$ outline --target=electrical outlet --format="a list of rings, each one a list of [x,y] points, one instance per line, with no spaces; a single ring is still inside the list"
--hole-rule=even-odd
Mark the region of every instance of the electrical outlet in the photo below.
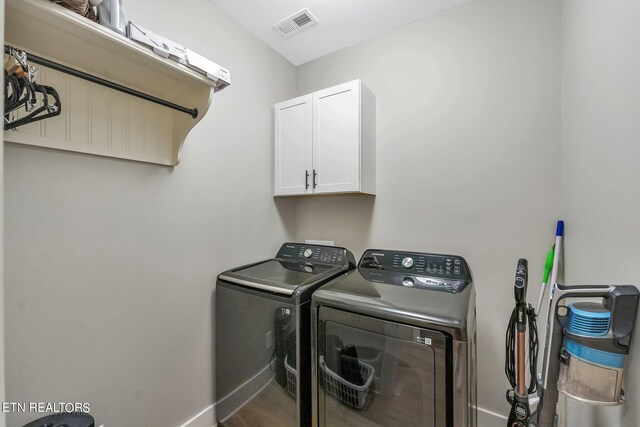
[[[266,349],[268,350],[272,348],[273,346],[273,336],[272,331],[268,331],[266,334]]]

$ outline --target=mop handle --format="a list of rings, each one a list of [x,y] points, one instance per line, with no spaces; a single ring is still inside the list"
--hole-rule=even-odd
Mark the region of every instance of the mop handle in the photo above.
[[[553,265],[555,257],[555,243],[554,243],[548,253],[546,258],[544,271],[542,283],[538,300],[535,313],[538,317],[540,315],[540,311],[546,288]]]
[[[551,284],[555,285],[557,281],[559,261],[560,261],[560,253],[564,230],[564,222],[561,220],[557,222],[556,236],[554,253],[552,273],[551,274]]]
[[[564,221],[561,220],[557,221],[556,234],[554,249],[553,265],[551,275],[550,284],[551,288],[549,294],[549,301],[546,309],[547,319],[547,325],[549,322],[549,316],[552,315],[550,312],[557,283],[557,279],[559,267],[560,255],[564,231]],[[550,333],[547,326],[544,331],[544,334],[542,338],[542,342],[545,343],[545,350],[546,352],[547,341],[549,338],[548,334]],[[546,354],[542,366],[544,367],[546,360]],[[541,379],[542,371],[537,379]],[[538,311],[538,316],[540,315]]]

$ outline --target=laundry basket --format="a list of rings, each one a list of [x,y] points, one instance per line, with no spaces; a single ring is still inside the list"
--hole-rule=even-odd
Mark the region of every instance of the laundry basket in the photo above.
[[[357,346],[357,350],[358,360],[367,364],[374,368],[374,378],[376,373],[380,374],[379,373],[380,369],[380,364],[382,357],[382,352],[380,349],[372,347],[361,346]]]
[[[369,390],[374,376],[374,368],[370,365],[359,360],[360,373],[365,380],[364,385],[356,385],[346,380],[332,371],[325,365],[323,356],[319,358],[320,368],[323,373],[323,379],[324,387],[327,393],[335,397],[344,403],[356,409],[361,409],[365,406],[369,394]]]
[[[287,374],[287,391],[291,396],[295,397],[296,393],[297,374],[296,370],[288,364],[288,354],[285,358],[284,362]]]

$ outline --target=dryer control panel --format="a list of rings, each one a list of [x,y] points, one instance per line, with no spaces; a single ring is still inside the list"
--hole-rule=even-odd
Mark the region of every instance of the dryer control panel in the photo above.
[[[314,245],[294,243],[284,243],[278,252],[276,258],[288,261],[294,261],[306,263],[319,264],[347,267],[351,262],[355,267],[355,259],[352,253],[345,248],[328,246]]]
[[[471,280],[471,275],[465,260],[459,256],[398,251],[380,250],[369,249],[363,255],[359,264],[359,269],[369,280],[411,287],[445,290],[456,292],[464,288]]]

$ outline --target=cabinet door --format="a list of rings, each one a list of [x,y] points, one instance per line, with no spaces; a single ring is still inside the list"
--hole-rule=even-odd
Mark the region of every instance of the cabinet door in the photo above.
[[[308,95],[275,104],[275,195],[290,195],[311,193],[311,187],[312,149],[311,145],[312,137],[312,95]]]
[[[360,110],[359,106],[360,96],[359,81],[350,82],[313,93],[313,169],[316,174],[314,193],[327,193],[359,191],[360,151]]]

